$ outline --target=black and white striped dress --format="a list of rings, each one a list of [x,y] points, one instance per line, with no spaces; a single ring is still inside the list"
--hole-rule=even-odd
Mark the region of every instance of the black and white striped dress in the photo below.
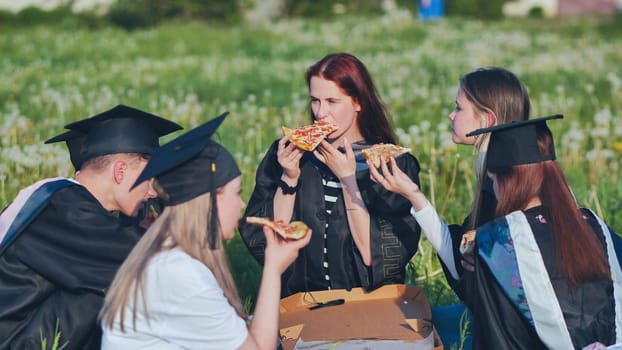
[[[333,208],[338,197],[342,190],[341,183],[336,179],[329,179],[323,178],[322,181],[324,189],[324,195],[325,209],[328,218],[331,214]],[[324,273],[324,277],[328,283],[329,286],[328,289],[331,289],[330,275],[329,273],[327,235],[328,221],[327,219],[324,234],[323,263]]]

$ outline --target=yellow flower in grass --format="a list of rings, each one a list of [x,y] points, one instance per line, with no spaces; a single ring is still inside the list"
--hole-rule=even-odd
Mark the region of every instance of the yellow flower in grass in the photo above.
[[[614,141],[613,148],[614,150],[619,153],[622,154],[622,141],[616,141],[615,143]]]

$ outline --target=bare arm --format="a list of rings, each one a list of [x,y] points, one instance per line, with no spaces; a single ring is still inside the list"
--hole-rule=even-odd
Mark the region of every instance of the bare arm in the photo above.
[[[321,143],[318,150],[314,151],[315,156],[321,161],[326,164],[339,179],[341,183],[348,222],[349,226],[354,242],[362,256],[363,262],[366,266],[370,266],[372,262],[371,256],[370,237],[370,216],[363,200],[357,183],[355,174],[356,168],[355,157],[349,142],[345,138],[344,145],[346,151],[345,155],[338,150],[325,140]]]
[[[256,349],[267,349],[272,350],[276,348],[279,326],[279,306],[281,287],[281,273],[298,257],[298,251],[309,243],[311,236],[310,230],[304,238],[296,241],[278,239],[271,229],[264,227],[264,233],[266,237],[267,244],[266,251],[266,257],[253,318],[249,327],[249,334],[240,348],[241,350]]]

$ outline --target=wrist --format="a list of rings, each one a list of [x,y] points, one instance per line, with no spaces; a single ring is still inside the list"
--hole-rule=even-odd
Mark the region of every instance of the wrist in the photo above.
[[[282,175],[279,182],[283,182],[287,184],[287,185],[291,187],[295,187],[299,182],[300,175],[296,176],[293,177],[288,175],[285,173]]]
[[[294,194],[300,189],[301,183],[299,179],[295,180],[295,182],[290,179],[289,178],[289,182],[283,179],[283,177],[279,179],[278,186],[282,190],[283,194],[288,195]]]
[[[410,201],[413,207],[416,211],[419,211],[428,205],[428,201],[424,194],[419,190],[409,193],[409,194],[406,198]]]

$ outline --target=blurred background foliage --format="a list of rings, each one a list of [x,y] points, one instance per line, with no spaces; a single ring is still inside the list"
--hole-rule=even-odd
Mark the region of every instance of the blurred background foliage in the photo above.
[[[44,10],[37,7],[28,7],[16,13],[8,11],[0,11],[0,25],[25,26],[54,23],[58,25],[97,28],[111,24],[130,30],[152,27],[164,21],[175,20],[192,20],[207,21],[225,24],[235,24],[253,17],[253,13],[261,7],[268,8],[271,13],[267,15],[269,19],[313,18],[330,19],[345,14],[357,16],[377,16],[386,12],[388,6],[407,10],[415,14],[418,10],[417,1],[411,0],[346,0],[340,1],[326,0],[159,0],[116,0],[105,14],[99,15],[87,12],[73,13],[72,8],[72,1],[51,10]],[[484,19],[497,19],[502,17],[502,5],[510,0],[444,0],[445,15],[452,17],[460,17]],[[531,11],[534,16],[542,15],[536,8]]]

